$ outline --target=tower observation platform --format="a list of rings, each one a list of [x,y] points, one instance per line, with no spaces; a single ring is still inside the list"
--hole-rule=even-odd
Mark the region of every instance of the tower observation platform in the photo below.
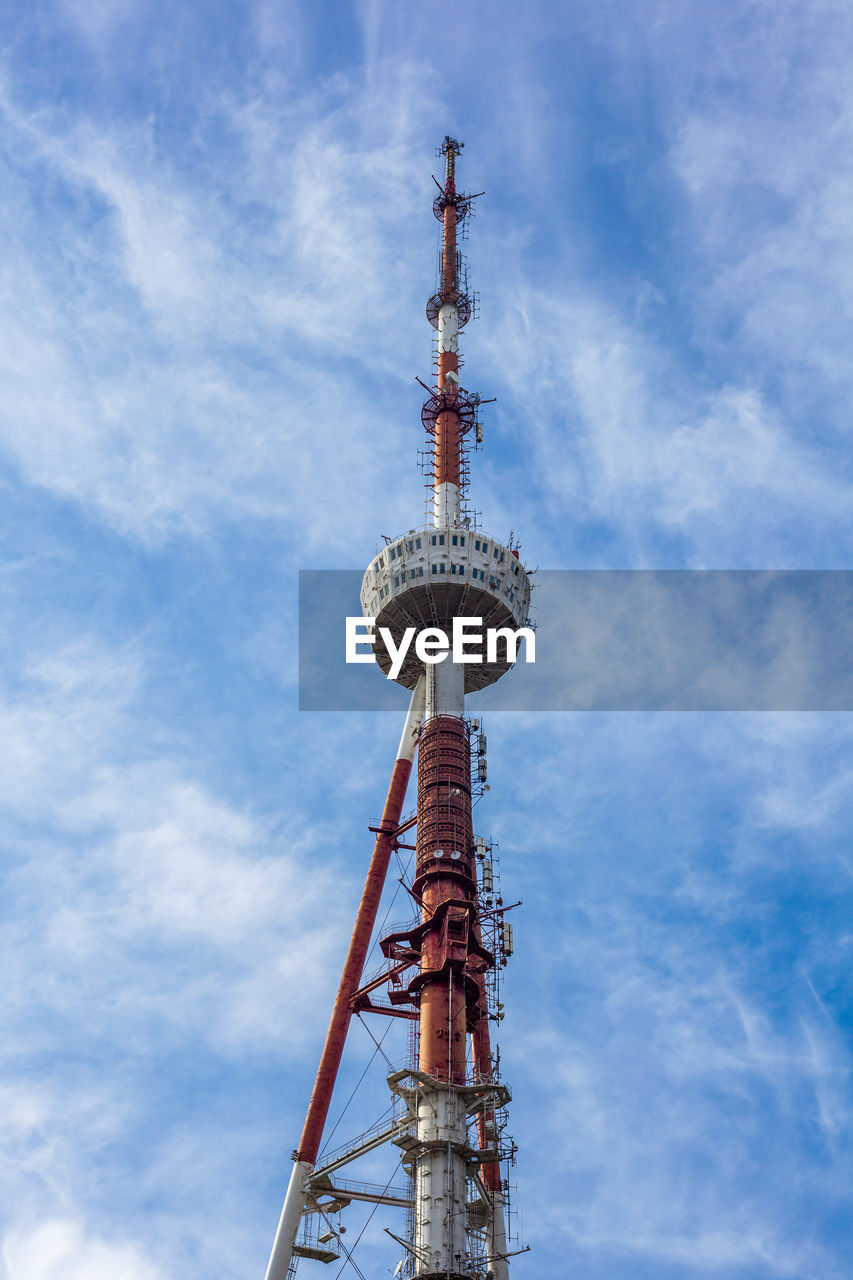
[[[454,618],[479,618],[484,627],[515,628],[529,623],[530,581],[516,550],[477,530],[461,524],[414,529],[392,541],[370,562],[362,583],[361,602],[365,617],[374,618],[376,627],[389,628],[397,647],[405,627],[450,629]],[[512,664],[506,660],[465,666],[465,693],[472,693],[498,680]],[[409,651],[397,679],[412,690],[423,673],[423,664]],[[386,675],[391,665],[387,650],[377,645],[375,657]]]

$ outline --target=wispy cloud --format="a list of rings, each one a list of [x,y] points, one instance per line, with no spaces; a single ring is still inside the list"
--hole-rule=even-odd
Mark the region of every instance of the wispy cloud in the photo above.
[[[48,2],[21,17],[4,51],[0,445],[4,459],[2,774],[5,982],[0,1178],[9,1280],[111,1275],[140,1280],[262,1272],[348,926],[398,729],[389,719],[293,715],[289,620],[295,569],[363,564],[377,536],[413,526],[422,508],[418,374],[431,368],[424,302],[433,287],[432,148],[449,128],[467,140],[462,181],[486,192],[469,246],[484,319],[464,332],[465,379],[498,398],[474,470],[473,499],[496,534],[513,526],[542,567],[846,567],[849,559],[849,16],[836,0],[803,6],[596,3],[464,6],[451,41],[438,37],[434,13],[380,0],[358,6],[169,7]],[[528,717],[489,717],[491,792],[475,816],[502,841],[506,893],[524,898],[502,1029],[528,1230],[543,1277],[847,1280],[848,1274],[850,1055],[843,1036],[849,963],[849,725],[844,717]]]
[[[19,172],[13,177],[16,251],[5,267],[14,306],[0,322],[13,340],[6,350],[5,444],[28,478],[91,508],[121,532],[155,542],[181,530],[196,534],[225,516],[273,521],[319,545],[345,546],[351,534],[320,515],[324,507],[363,510],[353,500],[377,475],[388,490],[403,458],[414,460],[417,439],[389,429],[390,400],[382,384],[411,379],[413,365],[385,334],[413,314],[417,281],[402,267],[404,227],[424,183],[415,171],[406,113],[396,117],[395,137],[371,124],[376,96],[407,101],[413,68],[387,73],[367,99],[343,79],[325,97],[268,102],[258,84],[212,105],[206,128],[229,180],[210,154],[179,169],[153,125],[66,120],[60,113],[23,111],[7,85],[3,108]],[[52,190],[60,191],[64,216],[55,219],[42,200]],[[331,380],[325,370],[332,352],[349,360]],[[318,469],[317,448],[338,464]],[[418,489],[415,470],[409,500]]]
[[[118,1236],[110,1240],[87,1232],[78,1220],[47,1220],[27,1231],[17,1231],[7,1236],[2,1250],[7,1280],[46,1280],[50,1277],[65,1280],[166,1280],[167,1272],[150,1262],[142,1242],[125,1242]]]

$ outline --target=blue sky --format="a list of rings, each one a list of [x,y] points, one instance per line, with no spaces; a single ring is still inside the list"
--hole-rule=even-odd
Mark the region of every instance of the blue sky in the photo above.
[[[851,10],[839,0],[525,4],[468,0],[452,13],[415,3],[209,4],[39,0],[4,6],[0,68],[2,187],[0,482],[2,497],[3,970],[0,1195],[2,1280],[249,1280],[263,1273],[399,728],[394,714],[297,713],[295,607],[299,568],[358,568],[422,510],[418,374],[427,376],[437,227],[431,212],[434,149],[446,131],[464,139],[463,184],[485,190],[468,244],[482,318],[464,332],[467,384],[494,397],[472,487],[486,530],[520,535],[525,563],[544,568],[851,568],[853,244]],[[514,1273],[559,1280],[850,1280],[851,1257],[851,723],[848,714],[494,714],[488,717],[491,792],[477,809],[477,828],[500,841],[504,889],[521,899],[500,1044],[519,1149],[517,1198],[531,1247]],[[377,1216],[365,1236],[364,1266],[383,1276],[398,1260]],[[356,1025],[342,1095],[373,1047]],[[369,1124],[382,1078],[351,1123]]]

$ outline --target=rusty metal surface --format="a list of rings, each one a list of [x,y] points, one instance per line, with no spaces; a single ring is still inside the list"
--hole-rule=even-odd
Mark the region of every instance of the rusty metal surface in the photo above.
[[[393,849],[393,838],[399,823],[412,766],[410,760],[398,759],[395,763],[380,824],[332,1014],[296,1158],[315,1165],[352,1013],[351,1000],[359,986]]]

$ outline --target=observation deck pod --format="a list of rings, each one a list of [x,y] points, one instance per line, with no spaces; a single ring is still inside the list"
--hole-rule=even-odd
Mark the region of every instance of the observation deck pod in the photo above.
[[[389,629],[397,646],[406,628],[438,627],[450,635],[454,618],[480,618],[484,628],[509,628],[513,631],[528,624],[531,583],[514,550],[482,532],[458,526],[430,527],[411,531],[392,541],[370,562],[362,581],[361,602],[364,617],[376,618],[375,626]],[[500,642],[496,661],[487,662],[484,649],[482,663],[465,663],[465,693],[475,692],[495,682],[514,664],[506,660],[506,644]],[[411,644],[396,682],[413,689],[423,668]],[[374,646],[377,663],[386,675],[392,660],[379,640]],[[468,653],[478,653],[474,631],[468,635]]]

